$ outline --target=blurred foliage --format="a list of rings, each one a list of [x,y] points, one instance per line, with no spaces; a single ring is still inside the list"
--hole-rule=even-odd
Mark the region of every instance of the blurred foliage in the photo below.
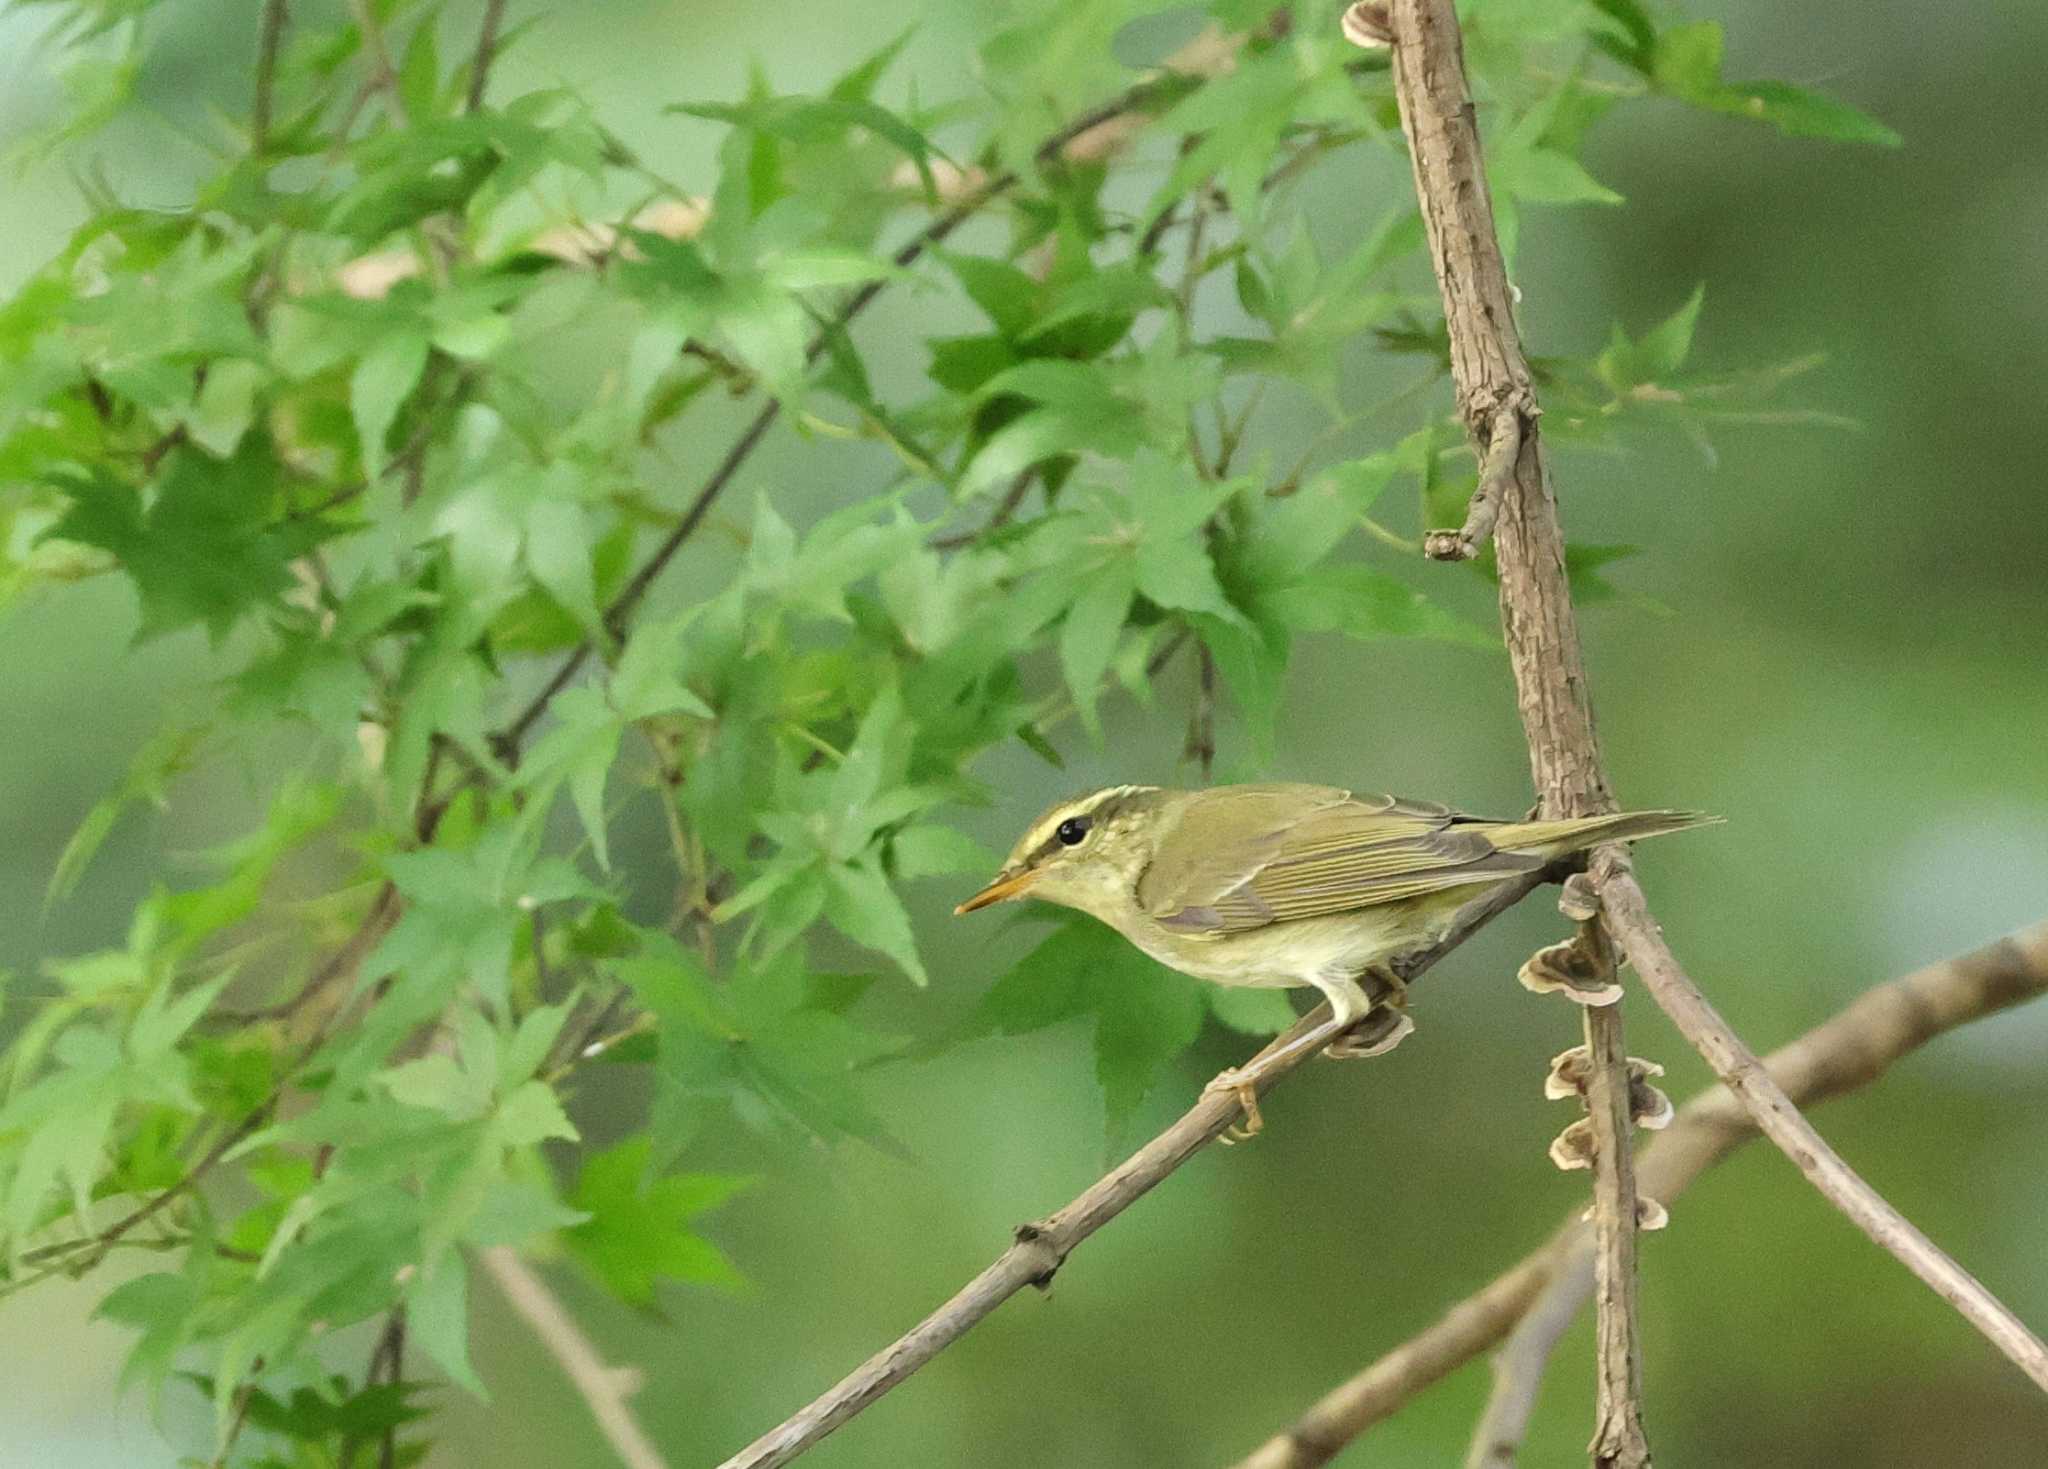
[[[1332,7],[1019,5],[981,38],[978,86],[932,100],[896,78],[900,36],[803,95],[754,74],[740,100],[670,109],[718,141],[704,176],[676,184],[604,122],[601,88],[552,87],[472,108],[476,39],[434,3],[372,0],[343,12],[295,5],[263,74],[268,120],[208,119],[209,170],[175,208],[139,207],[87,177],[91,217],[0,312],[0,584],[10,597],[94,577],[126,578],[145,640],[201,629],[224,672],[206,700],[169,718],[55,864],[52,899],[74,890],[132,806],[163,802],[196,771],[293,752],[260,826],[211,853],[212,881],[147,893],[119,946],[50,960],[9,1049],[0,1127],[0,1225],[9,1293],[141,1247],[169,1261],[114,1288],[100,1311],[134,1332],[133,1380],[201,1384],[229,1462],[323,1465],[386,1438],[402,1462],[432,1434],[428,1364],[473,1391],[467,1254],[504,1243],[565,1259],[634,1308],[658,1309],[666,1281],[731,1289],[750,1262],[711,1243],[720,1208],[788,1159],[787,1139],[900,1151],[876,1097],[913,1044],[879,1028],[872,994],[928,975],[903,886],[982,873],[994,859],[955,822],[1008,753],[1061,765],[1181,664],[1201,671],[1186,734],[1202,768],[1260,769],[1274,758],[1289,663],[1329,635],[1487,646],[1484,626],[1397,573],[1412,539],[1380,518],[1397,486],[1431,524],[1455,523],[1474,472],[1442,397],[1446,348],[1410,202],[1334,246],[1307,223],[1304,198],[1399,141],[1386,62],[1339,41]],[[1721,30],[1619,0],[1474,0],[1470,54],[1503,236],[1513,251],[1537,210],[1620,203],[1588,158],[1608,114],[1660,97],[1804,136],[1893,144],[1885,126],[1814,90],[1724,79]],[[1257,1035],[1287,1023],[1277,998],[1210,991],[1073,922],[1056,928],[951,1034],[1023,1034],[1086,1016],[1111,1128],[1123,1131],[1209,1018]],[[1548,438],[1604,453],[1676,433],[1709,450],[1724,424],[1829,422],[1778,400],[1806,358],[1730,373],[1692,365],[1704,294],[1682,289],[1587,356],[1542,361]],[[131,107],[156,39],[194,0],[49,1],[72,108],[31,150],[70,150]],[[888,463],[882,491],[791,505],[746,481],[756,443],[790,435]],[[627,1085],[645,1102],[603,1145],[585,1139],[584,1091]],[[1363,347],[1414,375],[1391,401],[1356,397],[1347,365]],[[1571,569],[1583,600],[1620,597],[1610,546],[1581,546]],[[667,871],[629,873],[614,844],[649,821],[667,834]],[[680,601],[650,594],[670,562],[719,538]],[[336,1372],[329,1333],[379,1322],[369,1359]],[[944,328],[865,313],[884,296],[913,296]],[[1246,452],[1274,411],[1290,415],[1285,451]]]

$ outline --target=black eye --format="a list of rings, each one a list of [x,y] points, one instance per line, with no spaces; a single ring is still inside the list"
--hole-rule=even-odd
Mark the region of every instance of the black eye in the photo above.
[[[1078,845],[1085,839],[1091,824],[1087,817],[1075,817],[1063,821],[1056,830],[1055,836],[1063,845],[1070,846]]]

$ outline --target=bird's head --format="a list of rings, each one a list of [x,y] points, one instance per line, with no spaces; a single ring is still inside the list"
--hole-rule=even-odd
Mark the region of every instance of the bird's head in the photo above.
[[[1157,818],[1168,793],[1156,787],[1123,785],[1105,788],[1053,804],[1027,828],[992,881],[956,907],[955,913],[966,913],[1003,901],[1030,896],[1070,906],[1112,922],[1131,901],[1132,887],[1152,856]]]

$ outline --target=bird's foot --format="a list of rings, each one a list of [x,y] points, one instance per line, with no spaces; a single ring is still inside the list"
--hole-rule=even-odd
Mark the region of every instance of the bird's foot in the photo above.
[[[1228,1145],[1256,1136],[1263,1128],[1256,1086],[1257,1072],[1251,1068],[1233,1068],[1222,1071],[1207,1084],[1203,1093],[1222,1093],[1231,1095],[1238,1104],[1242,1113],[1241,1121],[1233,1125],[1223,1134],[1221,1141]]]
[[[1338,1060],[1359,1059],[1381,1055],[1392,1049],[1415,1028],[1408,1012],[1409,991],[1406,982],[1389,967],[1373,966],[1359,977],[1371,987],[1372,1007],[1366,1014],[1335,1038],[1322,1052],[1327,1058]]]
[[[1404,1009],[1382,1005],[1376,1007],[1365,1017],[1334,1039],[1321,1054],[1333,1060],[1362,1059],[1381,1055],[1391,1050],[1415,1029],[1414,1023]]]

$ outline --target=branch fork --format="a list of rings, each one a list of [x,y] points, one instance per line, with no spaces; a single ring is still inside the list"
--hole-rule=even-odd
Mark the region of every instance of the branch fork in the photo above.
[[[1532,422],[1536,412],[1530,405],[1510,404],[1498,408],[1487,421],[1486,443],[1478,481],[1462,528],[1429,531],[1424,538],[1424,554],[1431,559],[1441,561],[1471,560],[1491,537],[1508,486],[1514,477],[1525,436],[1525,417]]]

